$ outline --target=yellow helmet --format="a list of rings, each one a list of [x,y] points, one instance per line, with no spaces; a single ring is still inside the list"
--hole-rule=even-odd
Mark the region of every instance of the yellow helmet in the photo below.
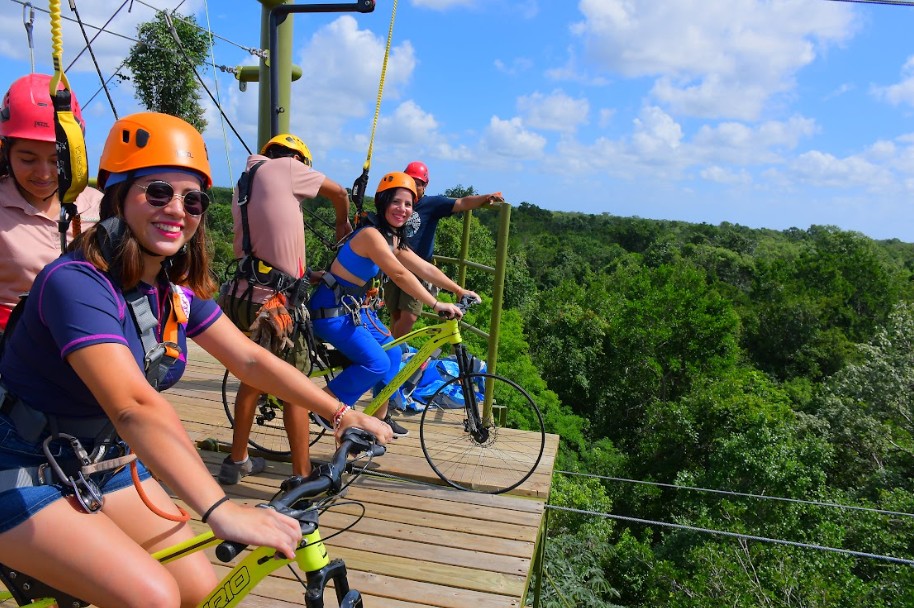
[[[295,135],[286,133],[278,135],[270,139],[261,149],[261,155],[265,155],[270,148],[274,146],[280,146],[291,150],[301,155],[305,164],[312,167],[313,161],[311,153],[305,142]]]

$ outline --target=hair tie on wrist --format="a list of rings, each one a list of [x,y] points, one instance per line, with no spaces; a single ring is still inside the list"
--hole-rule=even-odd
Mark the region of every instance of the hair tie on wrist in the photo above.
[[[221,505],[229,500],[229,496],[225,495],[210,506],[206,511],[201,518],[201,522],[205,524],[212,513]]]

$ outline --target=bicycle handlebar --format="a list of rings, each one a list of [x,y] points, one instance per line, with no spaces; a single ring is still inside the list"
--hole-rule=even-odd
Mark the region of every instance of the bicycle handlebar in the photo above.
[[[260,508],[272,508],[301,522],[303,535],[314,531],[317,527],[317,514],[312,508],[296,509],[292,506],[304,499],[337,494],[342,488],[341,482],[342,474],[346,469],[349,455],[356,456],[365,453],[372,457],[383,455],[387,448],[378,444],[375,437],[367,431],[351,427],[344,432],[339,445],[329,463],[318,465],[308,477],[292,476],[282,482],[279,493],[270,502],[256,505]],[[215,551],[217,558],[224,562],[232,561],[248,545],[231,541],[224,541],[217,546]]]
[[[464,313],[472,307],[480,303],[482,301],[467,295],[465,295],[459,299],[456,305],[461,312]],[[438,316],[442,318],[448,318],[444,312],[439,312]]]

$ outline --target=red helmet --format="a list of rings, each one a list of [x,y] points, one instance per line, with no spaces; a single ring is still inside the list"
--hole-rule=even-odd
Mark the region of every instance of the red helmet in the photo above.
[[[53,105],[49,91],[52,76],[33,73],[15,80],[5,95],[0,106],[0,136],[50,142],[56,141]],[[74,115],[81,128],[85,132],[85,125],[75,93],[71,92],[71,107]],[[64,89],[61,81],[58,85],[58,90]]]
[[[429,179],[429,174],[427,166],[423,162],[417,161],[413,161],[406,166],[404,172],[416,180],[420,180],[428,185]]]

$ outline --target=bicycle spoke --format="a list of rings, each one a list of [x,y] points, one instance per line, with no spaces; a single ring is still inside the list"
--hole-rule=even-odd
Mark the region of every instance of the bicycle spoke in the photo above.
[[[460,387],[461,379],[453,379],[440,388],[423,413],[420,423],[420,441],[424,454],[437,475],[448,484],[461,489],[489,493],[503,493],[516,488],[532,475],[542,456],[545,443],[545,432],[541,414],[526,391],[508,379],[488,374],[470,374],[463,380],[473,386],[489,381],[493,387],[496,405],[503,405],[508,408],[508,426],[500,426],[490,422],[484,431],[476,437],[467,432],[468,411],[465,407],[451,409],[434,405],[437,398],[455,384]],[[512,428],[511,420],[524,420],[533,430],[517,430]]]
[[[283,405],[273,397],[265,395],[258,400],[250,435],[249,442],[250,446],[265,453],[286,457],[291,455],[289,443],[283,422]],[[239,381],[226,370],[222,385],[222,395],[224,410],[231,426],[234,426],[234,403]],[[309,442],[312,446],[323,436],[325,429],[314,422],[313,415]]]

